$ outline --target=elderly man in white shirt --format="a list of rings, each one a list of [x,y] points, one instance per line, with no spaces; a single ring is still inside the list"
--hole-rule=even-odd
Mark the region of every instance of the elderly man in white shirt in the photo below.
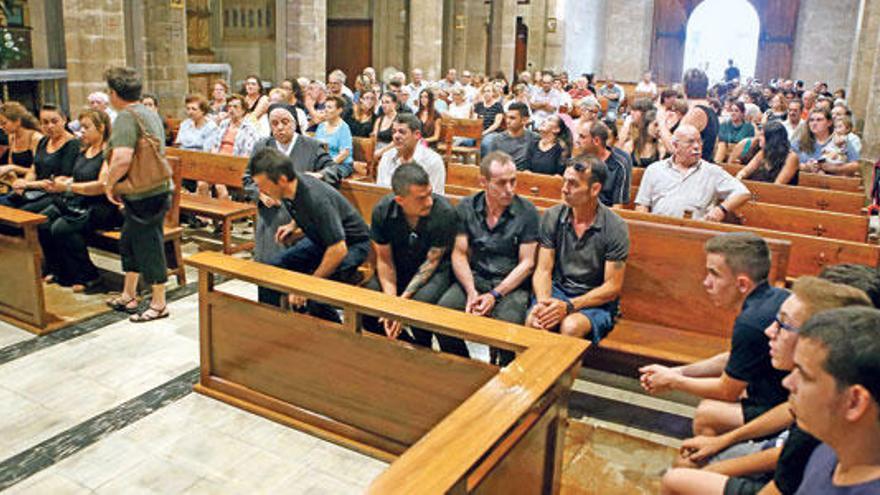
[[[653,163],[645,170],[635,202],[637,211],[682,218],[689,212],[692,218],[715,222],[721,222],[728,213],[734,212],[750,199],[750,193],[744,184],[729,174],[721,167],[701,159],[702,145],[699,132],[693,125],[682,124],[673,135],[674,153],[670,158]]]
[[[384,153],[378,166],[376,184],[380,186],[391,187],[391,179],[394,172],[400,165],[413,162],[424,168],[429,177],[433,191],[441,195],[445,193],[445,180],[446,172],[441,156],[426,146],[419,144],[422,137],[420,120],[412,114],[400,113],[392,125],[392,143],[394,148]]]

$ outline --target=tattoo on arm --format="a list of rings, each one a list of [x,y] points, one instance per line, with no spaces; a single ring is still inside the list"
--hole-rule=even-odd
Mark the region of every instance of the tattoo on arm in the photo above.
[[[425,260],[420,266],[418,271],[413,277],[403,292],[401,297],[409,298],[423,286],[428,281],[435,271],[439,264],[446,250],[444,247],[432,247],[428,252]]]

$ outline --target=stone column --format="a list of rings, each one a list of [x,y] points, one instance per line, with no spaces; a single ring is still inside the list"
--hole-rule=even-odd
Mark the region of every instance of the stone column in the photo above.
[[[167,0],[143,0],[139,2],[133,2],[130,22],[131,36],[139,38],[134,40],[134,45],[141,45],[139,49],[133,50],[126,65],[136,68],[140,71],[144,81],[144,91],[155,94],[159,99],[162,114],[177,117],[183,117],[184,99],[188,91],[186,13],[182,7],[172,7]]]
[[[62,12],[66,53],[66,66],[68,73],[68,92],[71,111],[75,112],[87,105],[87,95],[94,91],[106,91],[106,84],[102,78],[106,67],[126,65],[126,50],[123,7],[123,0],[68,0],[63,2]]]
[[[325,80],[326,46],[327,0],[287,0],[284,15],[284,23],[279,30],[281,35],[275,41],[286,49],[284,56],[284,74],[277,74],[277,78],[290,77],[307,77],[311,79]]]
[[[856,117],[856,126],[861,129],[867,115],[866,108],[871,88],[878,47],[878,36],[880,36],[880,3],[862,0],[858,29],[851,59],[855,62],[850,65],[848,96],[847,100]]]
[[[853,106],[853,112],[864,117],[863,145],[861,153],[862,158],[876,161],[880,156],[880,64],[875,59],[880,50],[880,24],[877,19],[873,19],[869,24],[871,32],[860,32],[860,38],[872,40],[871,45],[860,47],[860,51],[869,52],[873,54],[870,59],[858,59],[866,67],[857,71],[858,90],[852,96],[858,99],[851,104],[856,104],[864,98],[865,104],[861,106]],[[877,8],[871,9],[871,15],[875,17],[880,16]],[[864,13],[868,13],[867,7]]]
[[[420,68],[427,80],[437,80],[442,76],[441,71],[444,33],[443,18],[444,4],[443,0],[410,0],[408,39],[409,51],[408,69]]]
[[[509,78],[513,77],[516,35],[516,0],[494,0],[491,5],[490,20],[491,34],[489,42],[490,46],[489,53],[488,70],[489,74],[493,74],[497,71],[501,71]]]

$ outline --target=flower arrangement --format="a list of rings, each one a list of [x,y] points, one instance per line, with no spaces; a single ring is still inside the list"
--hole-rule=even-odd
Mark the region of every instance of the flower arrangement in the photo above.
[[[5,27],[0,27],[0,68],[7,68],[11,62],[16,62],[22,60],[25,55],[25,43],[21,35],[15,36],[11,30]]]

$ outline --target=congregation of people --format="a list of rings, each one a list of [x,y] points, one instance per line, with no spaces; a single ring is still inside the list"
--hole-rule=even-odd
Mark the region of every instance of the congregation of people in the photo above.
[[[81,291],[105,291],[85,240],[91,231],[120,228],[124,290],[107,303],[139,323],[168,317],[164,290],[167,274],[161,224],[170,202],[171,183],[167,180],[146,191],[119,189],[137,153],[149,148],[163,156],[165,146],[249,158],[240,198],[257,204],[253,258],[259,262],[400,297],[600,343],[615,328],[631,245],[627,223],[616,211],[625,208],[660,215],[722,223],[752,198],[743,180],[797,185],[800,173],[855,175],[861,146],[844,94],[787,80],[767,82],[730,80],[712,85],[699,69],[686,70],[682,83],[661,90],[646,73],[631,95],[609,75],[596,84],[590,74],[570,80],[566,72],[522,72],[515,80],[450,69],[440,81],[427,81],[419,68],[379,80],[371,67],[350,81],[342,71],[332,71],[326,81],[287,78],[272,89],[258,76],[248,76],[235,94],[225,80],[213,82],[210,97],[193,93],[185,98],[186,119],[177,125],[161,116],[159,98],[144,91],[138,73],[118,67],[107,71],[108,93],[94,93],[72,123],[58,105],[42,104],[36,118],[18,102],[0,105],[0,123],[8,143],[0,173],[9,190],[0,197],[0,205],[42,214],[49,220],[39,229],[46,281]],[[715,307],[737,311],[728,353],[678,367],[653,364],[640,368],[642,386],[652,395],[674,390],[699,397],[692,437],[684,441],[676,466],[663,476],[663,493],[834,493],[880,493],[880,310],[880,277],[875,266],[830,265],[817,277],[799,277],[790,291],[770,285],[771,257],[767,242],[756,234],[721,233],[706,244],[705,290]],[[454,203],[446,196],[447,166],[440,152],[443,119],[478,119],[483,130],[480,139],[456,139],[455,146],[478,148],[479,191]],[[338,190],[344,179],[368,174],[355,159],[354,138],[375,140],[375,185],[390,188],[366,220]],[[363,318],[364,330],[428,348],[469,358],[467,342],[385,318]],[[516,192],[517,178],[529,173],[561,176],[560,203],[543,211]],[[327,305],[260,286],[258,301],[339,322],[339,312]],[[189,193],[228,199],[239,193],[205,181],[185,185]],[[141,312],[136,284],[141,276],[152,289],[150,304]],[[491,349],[491,363],[505,366],[516,357],[511,351]],[[359,281],[359,268],[371,258],[375,254],[373,278]],[[633,169],[645,168],[636,196],[632,198]],[[735,177],[718,164],[730,162],[745,165]]]

